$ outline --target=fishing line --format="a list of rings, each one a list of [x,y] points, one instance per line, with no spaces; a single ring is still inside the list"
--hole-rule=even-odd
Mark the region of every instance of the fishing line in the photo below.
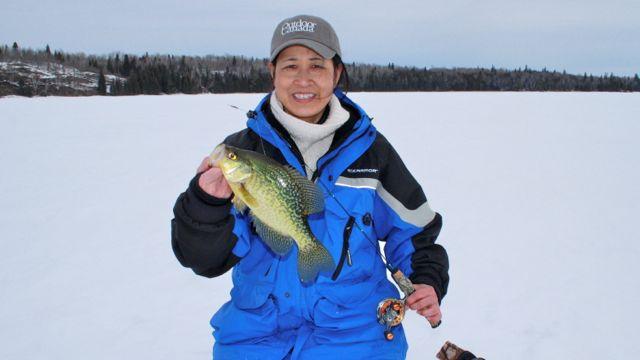
[[[376,249],[376,253],[381,257],[386,268],[393,273],[395,270],[391,265],[389,261],[387,261],[386,257],[382,254],[379,248],[379,245],[374,242],[362,228],[356,220],[354,223],[358,229],[365,237],[374,247]],[[345,213],[346,215],[352,217],[348,211],[345,207],[337,198],[322,182],[320,177],[318,177],[318,182],[324,189],[336,202]]]
[[[228,106],[229,106],[240,111],[246,111],[247,116],[249,116],[248,114],[252,113],[256,113],[252,110],[246,110],[234,105],[228,104]],[[263,155],[267,156],[265,150],[263,138],[258,134],[257,134],[260,141],[263,154]],[[258,122],[258,126],[261,127],[260,121],[256,120]]]

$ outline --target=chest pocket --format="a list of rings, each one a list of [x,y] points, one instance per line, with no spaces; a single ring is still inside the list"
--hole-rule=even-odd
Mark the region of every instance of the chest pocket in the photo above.
[[[371,224],[371,216],[368,212],[363,215],[357,214],[350,214],[344,224],[342,235],[342,246],[339,259],[335,270],[331,278],[333,281],[346,282],[355,282],[365,280],[371,276],[371,271],[374,267],[378,256],[376,249],[377,241],[372,231],[367,231]],[[362,219],[369,219],[367,227]]]
[[[237,307],[241,309],[255,309],[260,307],[266,302],[274,287],[275,281],[275,273],[272,268],[274,265],[275,259],[266,246],[258,237],[254,235],[251,240],[251,249],[248,253],[236,266],[233,271],[232,277],[234,284],[231,294],[232,300]]]

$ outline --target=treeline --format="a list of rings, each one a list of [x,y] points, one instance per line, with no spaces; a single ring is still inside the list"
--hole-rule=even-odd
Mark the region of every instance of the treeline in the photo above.
[[[397,67],[391,64],[385,67],[370,65],[354,65],[349,70],[353,79],[351,88],[355,91],[597,91],[620,92],[640,91],[640,79],[637,74],[633,77],[622,77],[613,75],[595,76],[590,74],[574,75],[564,72],[550,71],[546,69],[534,70],[527,67],[511,70],[491,68],[492,69],[474,68],[433,69],[410,67]]]
[[[5,45],[0,47],[0,62],[20,61],[39,64],[54,63],[75,68],[81,71],[96,73],[97,94],[124,95],[143,94],[265,92],[270,91],[272,87],[267,67],[267,59],[249,58],[241,56],[203,56],[146,55],[140,56],[117,53],[100,56],[52,51],[48,45],[43,50],[21,49],[15,42],[12,47]],[[626,91],[640,91],[640,79],[637,74],[633,77],[616,76],[612,74],[597,76],[589,74],[575,75],[545,69],[535,70],[526,67],[516,70],[473,68],[422,68],[397,66],[391,63],[383,66],[352,63],[346,65],[349,78],[348,91]]]

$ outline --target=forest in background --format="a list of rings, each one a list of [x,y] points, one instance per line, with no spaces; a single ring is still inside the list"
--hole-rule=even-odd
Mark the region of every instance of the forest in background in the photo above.
[[[67,53],[60,50],[52,51],[48,45],[43,49],[22,48],[16,42],[12,46],[6,45],[0,46],[0,95],[44,96],[53,95],[105,95],[231,93],[260,93],[271,91],[271,80],[267,68],[268,59],[229,55],[215,56],[136,55],[117,53],[106,55],[88,55],[81,53]],[[566,91],[598,91],[621,92],[640,91],[640,79],[637,74],[632,77],[617,76],[610,74],[596,76],[586,73],[579,75],[545,69],[535,70],[525,66],[517,69],[477,68],[436,68],[397,66],[392,63],[385,65],[354,63],[347,63],[348,85],[343,83],[342,87],[349,91]]]

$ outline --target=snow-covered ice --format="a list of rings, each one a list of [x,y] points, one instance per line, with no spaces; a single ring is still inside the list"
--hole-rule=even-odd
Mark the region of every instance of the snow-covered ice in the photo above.
[[[490,359],[616,359],[632,357],[639,352],[640,294],[640,233],[635,222],[640,210],[640,94],[616,93],[352,93],[352,97],[374,117],[374,124],[389,138],[425,190],[433,208],[443,214],[444,227],[439,240],[449,251],[451,266],[450,292],[443,302],[444,324],[434,331],[413,312],[404,320],[410,346],[408,359],[430,359],[444,341],[449,339]],[[181,267],[171,252],[169,219],[176,196],[185,189],[202,158],[228,134],[244,127],[244,113],[227,105],[252,109],[262,95],[252,94],[66,98],[0,98],[0,219],[2,259],[0,263],[0,359],[210,359],[212,340],[208,319],[229,297],[230,281],[228,274],[216,279],[204,279]]]

